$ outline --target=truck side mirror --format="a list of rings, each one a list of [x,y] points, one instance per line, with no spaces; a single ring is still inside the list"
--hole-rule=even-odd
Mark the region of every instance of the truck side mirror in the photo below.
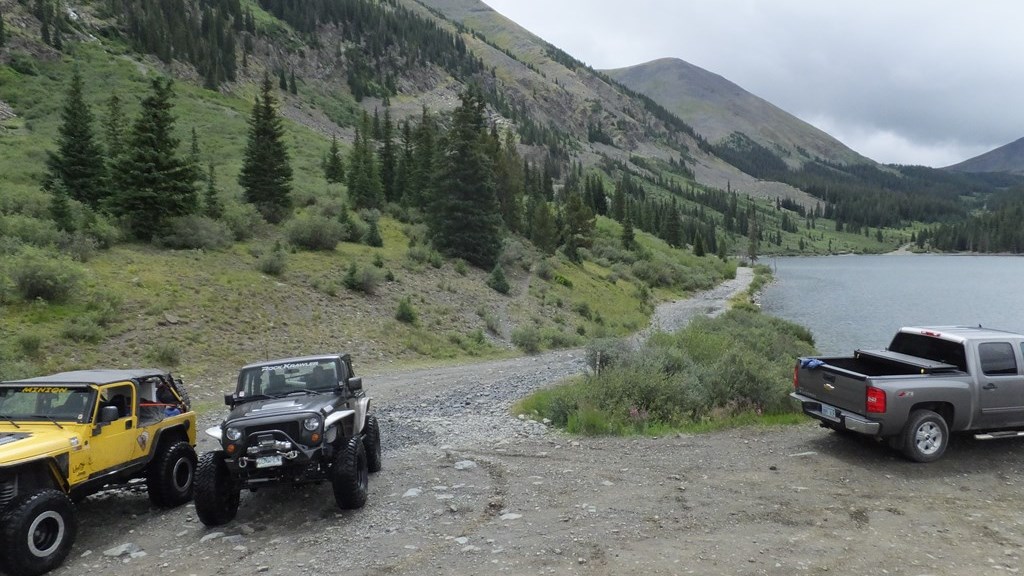
[[[113,422],[119,418],[119,409],[115,406],[103,406],[100,411],[100,423],[106,423]]]
[[[348,385],[351,391],[355,391],[362,390],[362,381],[361,377],[351,377],[348,381]]]
[[[224,395],[224,404],[230,407],[233,407],[234,401],[234,395],[231,393],[229,393]]]

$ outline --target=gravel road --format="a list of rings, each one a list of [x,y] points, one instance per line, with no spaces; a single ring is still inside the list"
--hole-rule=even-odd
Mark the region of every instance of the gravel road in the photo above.
[[[81,534],[66,564],[52,574],[156,575],[451,574],[707,574],[711,575],[870,574],[946,575],[1018,573],[1024,548],[1024,496],[1018,486],[1024,466],[1024,442],[957,439],[941,462],[925,465],[908,463],[879,443],[824,431],[813,424],[776,428],[751,427],[703,435],[654,438],[577,438],[509,413],[509,406],[523,395],[583,370],[583,352],[572,350],[510,360],[366,377],[366,385],[376,402],[384,443],[385,469],[371,477],[369,502],[361,511],[339,511],[328,485],[272,488],[244,494],[237,520],[217,530],[204,528],[190,505],[167,511],[151,508],[144,491],[118,488],[80,502]],[[737,279],[686,301],[658,307],[654,323],[664,329],[678,328],[694,315],[723,311],[728,296],[746,288],[750,270],[742,269]],[[204,440],[199,451],[214,447]]]

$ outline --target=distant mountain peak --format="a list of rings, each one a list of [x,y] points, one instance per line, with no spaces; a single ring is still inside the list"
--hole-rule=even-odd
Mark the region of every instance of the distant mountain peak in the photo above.
[[[1024,137],[1015,141],[970,159],[944,168],[951,171],[980,173],[993,172],[1004,172],[1014,174],[1024,174]]]
[[[738,131],[758,143],[779,153],[791,164],[800,164],[804,161],[817,158],[844,164],[873,163],[870,159],[860,155],[823,131],[790,114],[723,77],[678,58],[667,57],[628,67],[603,72],[630,88],[650,97],[691,125],[711,143],[722,142]]]

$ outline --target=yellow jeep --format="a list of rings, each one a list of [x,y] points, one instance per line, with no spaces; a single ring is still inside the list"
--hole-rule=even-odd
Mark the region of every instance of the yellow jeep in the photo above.
[[[144,477],[152,503],[160,507],[174,507],[191,500],[196,462],[196,417],[181,381],[164,371],[96,369],[62,373],[16,381],[0,382],[0,570],[14,576],[39,575],[60,565],[72,548],[78,526],[73,503],[108,486]]]

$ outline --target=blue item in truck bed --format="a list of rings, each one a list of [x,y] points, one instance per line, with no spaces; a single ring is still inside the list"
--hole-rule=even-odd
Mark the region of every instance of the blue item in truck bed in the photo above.
[[[803,358],[800,362],[801,368],[815,369],[826,363],[821,360],[814,358]]]

